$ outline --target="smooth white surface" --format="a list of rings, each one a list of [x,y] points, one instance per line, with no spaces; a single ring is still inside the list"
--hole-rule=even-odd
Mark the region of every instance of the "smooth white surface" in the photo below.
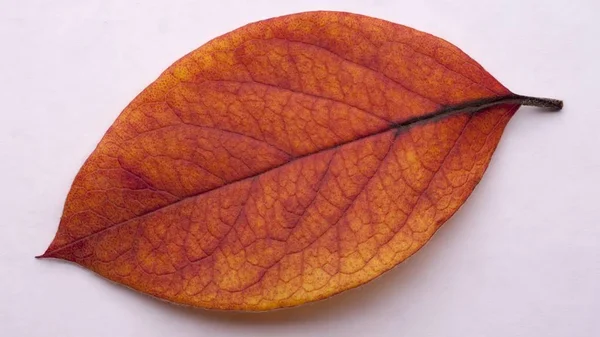
[[[383,1],[241,1],[3,0],[0,4],[0,205],[0,335],[8,336],[285,336],[600,336],[600,86],[599,1]],[[264,314],[222,313],[176,307],[117,286],[71,264],[32,258],[44,251],[54,235],[66,195],[77,170],[124,106],[176,59],[213,38],[249,22],[289,13],[319,9],[342,10],[365,14],[400,23],[443,37],[463,49],[516,93],[562,98],[566,105],[561,113],[544,113],[532,108],[522,108],[510,123],[486,175],[467,203],[418,254],[376,281],[323,302]]]

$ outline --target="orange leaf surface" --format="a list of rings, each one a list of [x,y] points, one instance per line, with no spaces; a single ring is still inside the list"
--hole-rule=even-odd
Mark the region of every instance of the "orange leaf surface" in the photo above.
[[[483,175],[505,126],[521,103],[560,108],[560,102],[514,95],[458,48],[443,40],[401,25],[350,13],[314,12],[280,17],[248,25],[207,43],[173,64],[122,112],[78,173],[68,196],[57,235],[43,256],[72,261],[116,282],[169,301],[205,308],[248,310],[263,310],[291,306],[324,298],[372,280],[416,252],[464,202]]]

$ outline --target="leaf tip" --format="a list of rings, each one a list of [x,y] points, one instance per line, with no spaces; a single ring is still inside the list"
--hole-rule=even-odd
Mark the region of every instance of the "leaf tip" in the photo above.
[[[53,246],[50,246],[43,254],[35,256],[36,259],[45,259],[54,257],[53,255],[52,257],[51,248]]]

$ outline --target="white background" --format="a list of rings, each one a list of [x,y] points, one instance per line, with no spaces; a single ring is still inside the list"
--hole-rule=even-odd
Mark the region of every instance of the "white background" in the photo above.
[[[1,0],[0,11],[0,336],[11,336],[326,336],[600,336],[600,55],[599,1],[386,1],[237,1]],[[374,282],[318,303],[287,310],[258,314],[215,312],[178,307],[152,299],[106,281],[77,266],[52,260],[35,260],[53,238],[70,184],[82,163],[124,106],[175,60],[212,38],[250,22],[289,13],[319,9],[343,10],[365,14],[408,25],[444,38],[466,51],[515,93],[563,98],[566,106],[561,113],[544,113],[532,108],[522,108],[508,126],[486,176],[466,204],[418,254]]]

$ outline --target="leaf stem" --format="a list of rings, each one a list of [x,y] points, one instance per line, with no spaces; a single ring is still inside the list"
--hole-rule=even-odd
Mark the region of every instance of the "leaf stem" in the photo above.
[[[563,101],[558,99],[546,98],[534,97],[518,95],[513,95],[514,99],[520,104],[522,105],[539,107],[548,109],[551,111],[558,111],[562,109],[563,105]]]
[[[514,94],[474,100],[451,106],[447,106],[433,112],[412,118],[399,123],[392,124],[391,128],[399,128],[426,121],[435,120],[460,113],[476,113],[484,109],[500,105],[511,104],[533,106],[544,108],[550,111],[558,111],[562,109],[564,103],[560,100],[554,99],[525,96]]]

